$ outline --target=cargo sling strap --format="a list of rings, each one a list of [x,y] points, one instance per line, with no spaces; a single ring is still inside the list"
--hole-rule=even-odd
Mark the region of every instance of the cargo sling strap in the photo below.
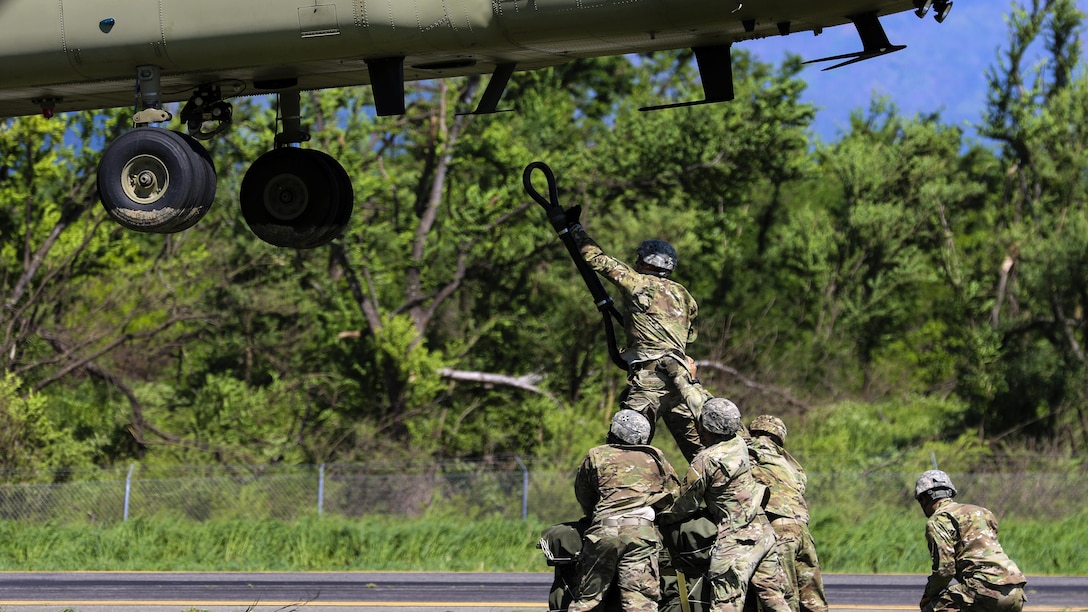
[[[602,313],[609,353],[612,361],[627,373],[628,364],[621,354],[617,345],[613,318],[622,326],[624,317],[615,306],[613,300],[604,287],[600,279],[583,257],[566,224],[555,220],[561,217],[564,210],[559,203],[557,184],[555,176],[551,168],[542,161],[534,161],[527,166],[523,173],[523,184],[526,191],[533,199],[544,208],[549,219],[553,219],[552,224],[567,249],[592,296],[598,311]],[[548,184],[548,198],[535,189],[532,183],[532,172],[539,169],[544,174]]]

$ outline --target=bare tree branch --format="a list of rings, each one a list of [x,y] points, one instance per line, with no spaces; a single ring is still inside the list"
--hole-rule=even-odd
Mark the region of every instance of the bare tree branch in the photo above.
[[[128,400],[131,411],[131,421],[128,429],[135,442],[142,447],[158,444],[164,444],[172,446],[180,446],[214,454],[220,462],[232,454],[222,447],[215,447],[200,441],[187,439],[172,433],[166,432],[154,426],[146,420],[142,404],[132,389],[117,375],[103,368],[92,360],[87,359],[80,362],[77,367],[92,377],[100,380],[114,387]],[[43,335],[44,339],[59,352],[70,352],[61,339],[55,336]],[[160,439],[157,441],[148,439],[145,433],[149,433]]]
[[[737,370],[720,362],[704,360],[695,361],[697,368],[709,368],[729,374],[736,378],[740,383],[749,388],[757,390],[763,393],[771,394],[780,398],[789,404],[805,411],[810,411],[812,407],[800,400],[794,397],[788,393],[773,386],[756,382],[744,376]]]
[[[550,393],[537,386],[543,378],[537,374],[529,374],[515,377],[507,375],[472,371],[464,371],[447,368],[442,368],[438,370],[439,375],[447,379],[474,382],[487,386],[500,385],[513,387],[541,395],[549,399],[562,409],[563,404],[560,400]]]
[[[87,369],[98,358],[112,351],[123,344],[135,339],[151,338],[179,323],[204,318],[196,315],[184,315],[176,314],[156,327],[145,332],[117,334],[113,341],[101,347],[92,354],[83,356],[77,356],[66,366],[37,382],[34,387],[34,391],[39,391],[69,374],[79,369]],[[40,330],[39,335],[58,351],[65,355],[73,355],[74,351],[67,344],[62,337],[50,331]]]
[[[469,121],[471,115],[456,115],[451,127],[445,125],[446,107],[444,95],[439,95],[440,104],[437,110],[441,138],[435,138],[433,144],[435,153],[442,152],[437,157],[436,164],[415,236],[412,252],[412,264],[407,270],[406,297],[408,302],[418,302],[421,292],[422,264],[426,245],[435,224],[445,188],[447,174],[462,132]],[[418,342],[422,337],[439,303],[433,300],[429,308],[414,307],[409,309],[417,330]],[[464,250],[458,257],[457,271],[447,291],[439,292],[435,297],[451,295],[464,279]],[[468,79],[459,99],[459,104],[463,106],[472,100],[479,85],[479,79]]]

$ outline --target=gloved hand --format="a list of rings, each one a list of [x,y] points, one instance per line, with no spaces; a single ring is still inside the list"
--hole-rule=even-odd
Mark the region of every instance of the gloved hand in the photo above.
[[[559,207],[555,207],[554,211],[548,218],[550,223],[557,232],[561,232],[569,226],[567,219],[566,211]]]
[[[669,377],[674,380],[683,375],[685,379],[689,377],[689,370],[681,364],[676,359],[666,358],[664,368]]]
[[[570,227],[580,222],[580,215],[582,211],[581,205],[576,205],[565,210],[565,218],[566,226]]]

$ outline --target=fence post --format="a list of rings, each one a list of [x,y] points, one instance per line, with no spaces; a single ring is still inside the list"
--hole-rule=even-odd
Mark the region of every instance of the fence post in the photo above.
[[[514,457],[518,465],[522,468],[523,474],[522,508],[522,520],[526,520],[527,516],[528,493],[529,479],[529,473],[526,465],[521,460],[519,456],[515,454]]]
[[[317,510],[319,518],[321,515],[322,517],[323,509],[324,475],[325,463],[321,463],[319,467],[318,499],[318,505]]]
[[[132,475],[136,464],[131,464],[126,477],[124,502],[123,517],[123,522],[127,522],[129,514],[131,486]]]

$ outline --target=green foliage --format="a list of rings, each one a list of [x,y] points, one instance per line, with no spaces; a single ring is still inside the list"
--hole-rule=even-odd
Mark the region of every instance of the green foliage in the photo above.
[[[0,464],[8,471],[67,468],[92,465],[96,449],[92,442],[77,439],[65,423],[57,421],[48,406],[49,399],[41,394],[25,390],[19,378],[9,372],[0,379],[0,453]]]
[[[808,421],[808,427],[800,435],[801,445],[806,440],[811,440],[812,450],[828,452],[856,454],[859,458],[876,449],[883,449],[893,445],[894,441],[910,440],[918,433],[917,429],[932,431],[931,427],[916,427],[923,421],[918,412],[903,406],[892,406],[899,409],[889,416],[881,406],[852,403],[837,406],[837,410],[827,410],[831,414],[818,416]]]
[[[165,237],[122,231],[106,220],[93,189],[96,156],[130,122],[126,109],[0,123],[0,277],[3,369],[24,381],[16,395],[41,403],[38,438],[68,447],[59,463],[141,464],[287,463],[516,455],[571,470],[586,449],[600,442],[626,380],[608,359],[601,320],[567,253],[521,186],[525,165],[540,159],[556,169],[562,206],[582,205],[582,221],[605,250],[625,260],[641,240],[653,236],[671,241],[681,254],[676,276],[700,301],[699,339],[690,347],[711,390],[734,398],[750,413],[767,411],[821,426],[799,443],[804,451],[874,468],[882,461],[924,466],[930,454],[973,466],[991,453],[1036,444],[1066,451],[1088,445],[1085,411],[1087,277],[1086,79],[1080,57],[1083,17],[1070,0],[1013,8],[1008,51],[990,73],[991,96],[982,132],[998,144],[993,149],[970,143],[935,112],[907,118],[883,98],[854,113],[850,126],[835,143],[813,143],[810,128],[815,109],[803,102],[800,58],[769,65],[740,50],[733,54],[736,102],[642,113],[639,106],[696,99],[703,94],[690,52],[592,60],[517,75],[501,105],[518,111],[490,116],[466,115],[483,93],[479,76],[409,83],[409,112],[400,117],[375,117],[368,87],[306,92],[301,103],[310,142],[343,162],[355,192],[354,214],[345,234],[321,249],[284,250],[262,243],[248,230],[236,204],[239,185],[251,161],[274,146],[279,112],[272,98],[236,99],[234,129],[207,142],[220,178],[215,205],[198,227]],[[1051,60],[1033,72],[1024,51],[1039,40]]]
[[[819,152],[822,162],[814,180],[841,189],[841,193],[815,191],[818,197],[796,203],[796,216],[776,231],[778,242],[767,250],[767,260],[779,264],[774,278],[782,281],[783,309],[795,308],[804,327],[786,334],[806,333],[800,340],[817,342],[813,347],[837,357],[827,362],[832,369],[842,369],[845,359],[856,359],[863,371],[861,380],[836,379],[836,385],[858,385],[867,396],[883,396],[887,384],[899,390],[906,382],[919,391],[952,378],[957,362],[947,347],[934,347],[932,343],[957,342],[955,334],[924,329],[941,324],[926,316],[935,309],[962,312],[961,280],[948,277],[954,273],[955,245],[949,242],[951,223],[963,223],[952,212],[963,209],[983,191],[971,171],[954,160],[961,140],[959,130],[944,128],[931,119],[902,120],[888,102],[877,100],[867,116],[855,113],[852,131],[839,142]],[[907,359],[927,364],[904,375],[888,368],[905,355]],[[946,362],[932,362],[928,353],[949,354]],[[825,372],[815,371],[811,375],[826,376]]]
[[[1085,17],[1074,1],[1062,1],[1016,8],[1010,16],[1010,41],[1002,62],[989,72],[991,91],[983,133],[1000,143],[1006,169],[1002,192],[994,200],[997,225],[992,243],[1001,250],[993,256],[1002,261],[988,314],[990,324],[1000,336],[1002,350],[993,363],[993,372],[1005,379],[978,417],[994,431],[1023,430],[1022,414],[1028,413],[1037,419],[1026,428],[1032,433],[1057,433],[1072,444],[1084,443],[1082,395],[1078,390],[1085,375],[1086,338],[1084,321],[1088,298],[1076,288],[1085,286],[1085,268],[1081,265],[1085,248],[1084,222],[1088,201],[1088,149],[1084,148],[1088,122],[1085,110],[1088,99],[1088,78],[1083,61],[1081,36]],[[1044,47],[1048,61],[1029,66],[1025,57],[1027,48],[1038,42]]]
[[[968,407],[961,401],[923,396],[915,396],[878,403],[844,402],[822,408],[819,412],[808,416],[795,433],[791,430],[790,441],[795,453],[805,458],[806,471],[826,472],[869,468],[890,463],[898,468],[925,467],[917,462],[917,458],[928,457],[931,452],[941,459],[956,457],[962,459],[983,449],[969,440],[944,436],[944,432],[958,432]],[[915,458],[914,464],[907,458]]]

